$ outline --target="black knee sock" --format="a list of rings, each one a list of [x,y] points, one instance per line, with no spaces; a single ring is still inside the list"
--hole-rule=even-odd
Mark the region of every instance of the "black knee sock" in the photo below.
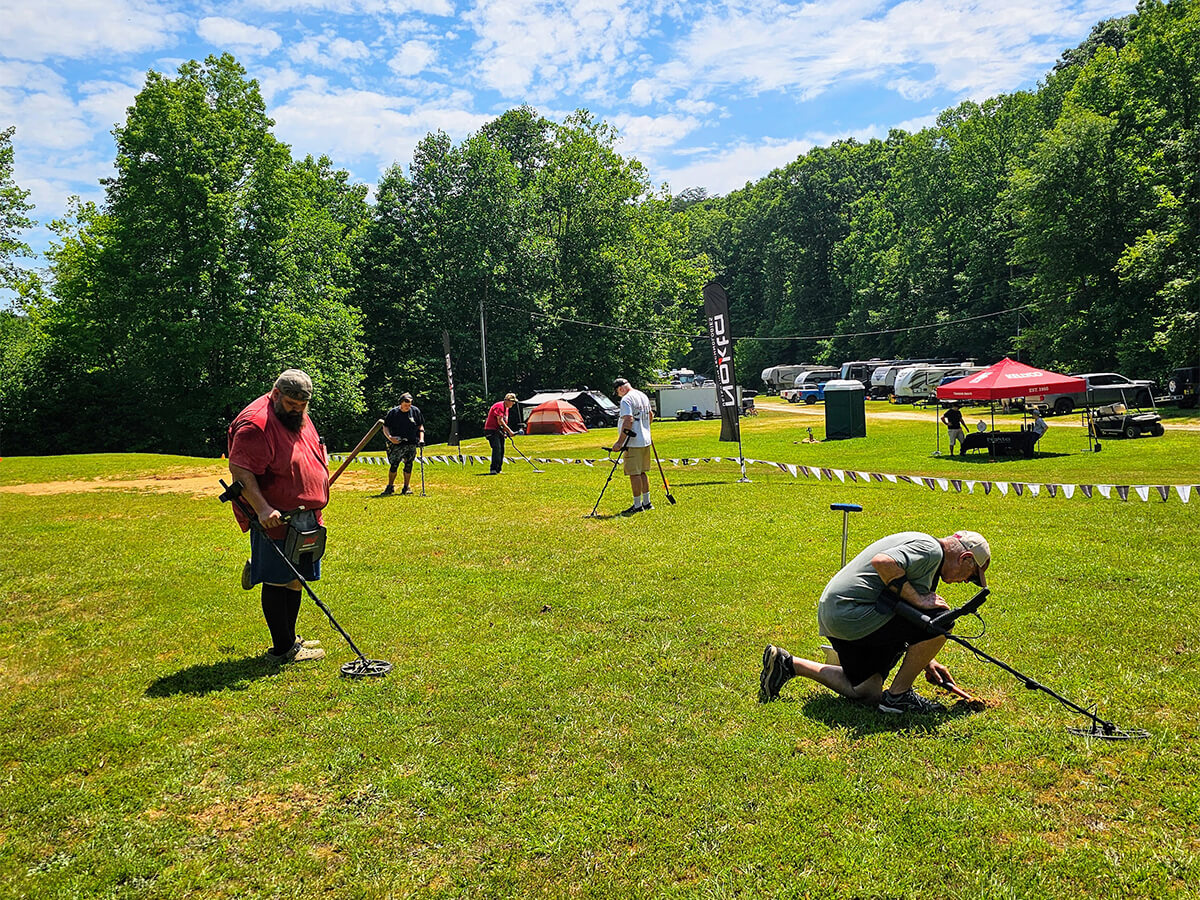
[[[262,584],[262,606],[264,617],[272,637],[274,654],[283,654],[291,648],[296,638],[295,627],[301,600],[301,592],[277,585]]]

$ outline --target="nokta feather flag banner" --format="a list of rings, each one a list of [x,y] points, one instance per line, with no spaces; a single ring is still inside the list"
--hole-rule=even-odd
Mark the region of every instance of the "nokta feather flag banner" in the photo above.
[[[451,361],[450,345],[448,331],[443,328],[442,335],[446,373],[449,393],[450,415],[450,432],[446,445],[454,447],[459,446],[458,428],[455,395]]]
[[[739,460],[743,459],[740,431],[739,412],[733,355],[733,343],[727,296],[721,285],[713,280],[703,287],[704,308],[714,357],[715,381],[722,422],[720,441],[737,441],[739,448]],[[747,480],[744,461],[741,467],[743,481]]]
[[[849,482],[868,487],[878,484],[907,484],[928,491],[976,494],[977,489],[990,498],[1045,498],[1070,500],[1075,497],[1091,500],[1096,496],[1128,502],[1135,497],[1143,502],[1168,502],[1173,495],[1187,505],[1200,484],[1146,485],[1040,483],[955,479],[933,476],[882,473],[830,468],[746,458],[718,457],[663,458],[662,462],[679,468],[707,464],[738,463],[744,472],[746,465],[758,465],[771,467],[794,478],[801,477],[827,481]],[[490,455],[433,455],[424,457],[426,463],[461,463],[489,465]],[[594,466],[601,463],[611,463],[611,459],[530,457],[536,463]],[[386,456],[359,456],[356,462],[371,465],[388,465]],[[330,455],[330,461],[344,461],[346,455]],[[520,462],[519,458],[504,457],[507,463]]]

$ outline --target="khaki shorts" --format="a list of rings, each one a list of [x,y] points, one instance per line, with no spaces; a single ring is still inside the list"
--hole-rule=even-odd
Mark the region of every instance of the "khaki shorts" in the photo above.
[[[650,469],[651,450],[649,446],[643,447],[626,447],[623,462],[623,470],[626,475],[633,476],[646,474]]]

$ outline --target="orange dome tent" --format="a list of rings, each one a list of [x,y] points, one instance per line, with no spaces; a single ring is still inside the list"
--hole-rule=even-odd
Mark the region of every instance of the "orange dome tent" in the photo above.
[[[564,400],[554,399],[542,403],[534,408],[526,421],[526,434],[558,434],[581,433],[588,430],[578,409]]]

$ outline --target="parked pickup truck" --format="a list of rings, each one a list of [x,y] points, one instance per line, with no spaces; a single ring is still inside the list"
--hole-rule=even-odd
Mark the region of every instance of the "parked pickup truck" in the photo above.
[[[1114,373],[1072,373],[1072,377],[1082,378],[1086,386],[1086,391],[1075,393],[1050,394],[1037,398],[1037,407],[1044,412],[1066,415],[1088,403],[1095,405],[1121,403],[1136,407],[1149,407],[1153,405],[1154,382],[1147,380],[1136,380]]]
[[[802,373],[795,378],[794,387],[780,391],[780,397],[794,403],[804,401],[810,404],[815,403],[819,398],[817,393],[825,383],[840,376],[840,370],[822,370]]]

